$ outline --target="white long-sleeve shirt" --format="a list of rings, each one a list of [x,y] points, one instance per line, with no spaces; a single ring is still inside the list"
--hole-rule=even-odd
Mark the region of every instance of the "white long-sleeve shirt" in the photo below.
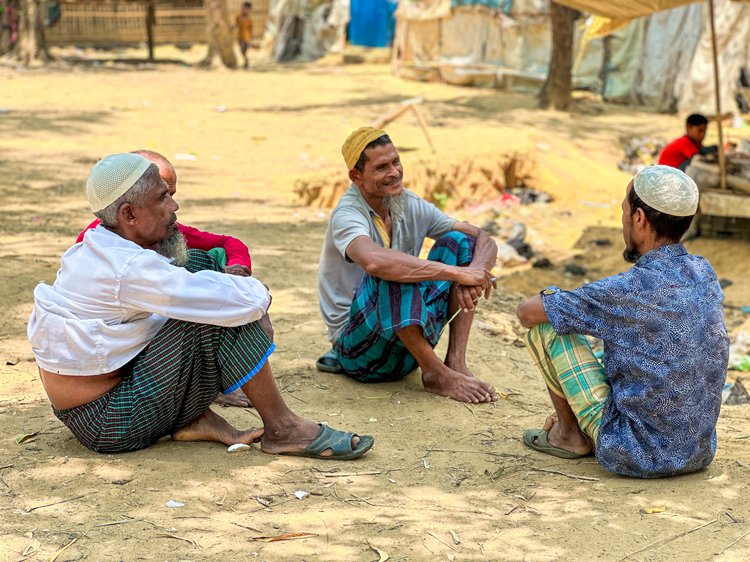
[[[171,265],[167,259],[100,226],[87,233],[83,241],[74,245],[63,255],[54,285],[39,284],[34,290],[34,307],[28,325],[28,337],[38,365],[49,372],[71,375],[95,375],[108,373],[123,366],[141,352],[169,318],[228,327],[241,325],[259,320],[270,306],[271,298],[265,286],[253,277],[243,277],[212,271],[189,272],[185,269]]]

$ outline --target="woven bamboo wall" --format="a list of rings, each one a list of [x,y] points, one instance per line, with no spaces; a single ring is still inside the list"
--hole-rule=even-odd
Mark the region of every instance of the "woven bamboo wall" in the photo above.
[[[146,21],[146,2],[97,2],[73,1],[62,3],[62,16],[58,22],[45,30],[48,44],[53,45],[71,44],[92,46],[127,45],[147,42]],[[154,39],[156,44],[183,43],[198,43],[206,41],[206,14],[202,0],[168,3],[156,1],[156,24],[154,28]],[[254,0],[252,10],[254,39],[258,40],[262,37],[268,15],[269,0]],[[226,0],[231,22],[239,11],[243,0]]]

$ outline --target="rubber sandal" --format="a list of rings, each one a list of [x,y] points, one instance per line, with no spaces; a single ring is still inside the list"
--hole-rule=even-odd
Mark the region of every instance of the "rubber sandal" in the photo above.
[[[301,452],[281,453],[286,455],[297,456],[327,460],[351,460],[360,457],[372,448],[374,441],[374,437],[367,435],[360,436],[356,434],[333,429],[323,424],[319,424],[320,430],[315,439]],[[355,449],[352,448],[352,438],[357,436],[360,440]],[[323,456],[322,453],[330,448],[332,455]]]
[[[565,459],[576,459],[584,457],[589,455],[582,455],[563,449],[552,446],[548,440],[548,432],[542,429],[530,429],[523,433],[523,440],[525,445],[537,451],[557,457]]]
[[[331,349],[319,358],[316,362],[316,369],[319,371],[328,373],[341,374],[346,373],[339,362],[335,351]]]

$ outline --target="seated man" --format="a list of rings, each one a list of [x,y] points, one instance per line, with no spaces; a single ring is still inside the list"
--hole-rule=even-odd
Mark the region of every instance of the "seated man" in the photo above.
[[[177,222],[177,228],[184,238],[188,248],[208,251],[217,261],[226,273],[235,275],[248,276],[252,275],[252,263],[247,246],[238,239],[229,236],[210,233]],[[157,166],[161,177],[167,185],[171,197],[174,197],[177,190],[177,174],[175,168],[167,158],[157,152],[141,149],[132,152],[142,156]],[[251,405],[244,393],[238,389],[230,394],[218,394],[214,402],[224,406],[251,407]],[[100,220],[96,218],[78,235],[76,243],[82,242],[85,234],[100,224]]]
[[[252,263],[247,246],[241,241],[233,237],[206,232],[177,222],[177,227],[185,239],[188,248],[208,251],[219,263],[225,272],[237,275],[248,276],[252,274]],[[143,156],[158,167],[160,175],[167,185],[170,194],[174,199],[177,189],[177,174],[175,168],[167,158],[157,152],[141,149],[132,152]],[[85,233],[99,225],[101,221],[97,218],[78,235],[76,242],[82,242]]]
[[[684,172],[665,166],[652,166],[639,173],[628,185],[622,207],[623,234],[626,246],[624,258],[635,265],[627,272],[586,285],[571,292],[552,287],[522,303],[517,313],[522,324],[529,329],[526,340],[533,359],[545,379],[556,414],[547,419],[543,429],[526,431],[523,442],[533,449],[563,458],[579,458],[595,450],[597,460],[605,469],[619,474],[645,478],[663,477],[700,470],[712,461],[716,448],[716,428],[728,359],[728,339],[723,318],[723,295],[714,271],[704,258],[689,254],[679,242],[697,210],[699,195],[696,185]],[[596,360],[583,334],[597,337],[604,341],[604,367]]]
[[[267,310],[272,300],[265,286],[254,278],[221,274],[218,263],[204,251],[186,249],[176,227],[176,205],[156,166],[138,154],[119,154],[106,157],[94,166],[85,187],[91,208],[102,223],[65,253],[54,285],[38,284],[27,332],[54,412],[83,445],[98,452],[115,453],[148,447],[164,436],[186,441],[209,440],[227,444],[260,442],[262,452],[344,459],[358,458],[373,446],[373,438],[336,431],[300,418],[288,409],[276,387],[268,360],[274,348]],[[240,432],[208,408],[220,390],[227,393],[239,388],[251,399],[266,427]]]
[[[425,390],[460,401],[474,403],[496,401],[497,395],[492,387],[472,374],[466,364],[466,349],[476,301],[481,297],[489,297],[493,282],[490,272],[496,261],[497,246],[487,234],[475,226],[449,218],[432,205],[405,189],[402,184],[403,169],[396,149],[384,131],[366,126],[352,133],[341,148],[352,184],[342,197],[332,214],[321,255],[319,270],[319,296],[321,311],[333,349],[317,361],[319,370],[345,373],[359,382],[399,381],[419,365]],[[460,308],[461,312],[450,325],[448,349],[444,362],[433,352],[443,329]],[[426,260],[418,258],[425,236],[437,240]]]
[[[684,171],[687,167],[695,154],[709,154],[716,153],[717,149],[715,145],[703,147],[702,143],[706,134],[708,124],[708,120],[703,114],[691,114],[686,120],[686,134],[668,144],[661,152],[658,160],[658,164],[674,167]]]

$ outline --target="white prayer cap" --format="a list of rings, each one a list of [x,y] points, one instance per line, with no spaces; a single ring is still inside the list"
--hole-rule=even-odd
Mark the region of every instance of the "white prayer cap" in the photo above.
[[[111,155],[99,160],[93,167],[88,178],[86,186],[86,193],[92,212],[97,212],[105,208],[114,202],[134,185],[152,163],[141,155],[129,153]]]
[[[633,180],[633,190],[643,202],[652,208],[668,215],[680,217],[691,216],[695,214],[698,208],[699,192],[697,185],[688,175],[678,169],[668,166],[660,165],[648,166],[637,174]]]

